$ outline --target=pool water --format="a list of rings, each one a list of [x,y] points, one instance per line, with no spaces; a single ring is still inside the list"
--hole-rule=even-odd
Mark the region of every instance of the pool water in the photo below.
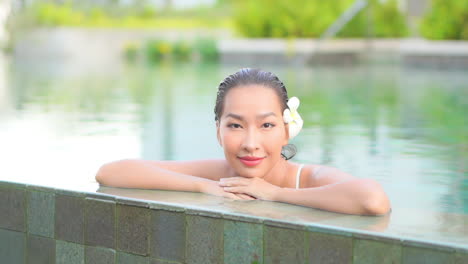
[[[375,179],[381,183],[391,199],[393,211],[383,230],[387,232],[468,245],[468,134],[468,74],[463,70],[414,69],[399,65],[377,64],[365,64],[350,66],[297,67],[289,66],[258,65],[274,72],[285,82],[289,96],[297,96],[302,101],[299,110],[305,122],[303,131],[291,141],[299,148],[293,161],[333,166],[359,177]],[[223,153],[217,142],[213,110],[217,86],[222,79],[238,69],[238,65],[164,63],[154,66],[125,64],[106,67],[93,67],[64,62],[46,62],[26,63],[5,57],[0,57],[0,153],[1,167],[0,180],[4,180],[61,186],[94,182],[94,176],[99,166],[108,161],[126,158],[139,158],[157,160],[173,160],[223,158]],[[340,220],[333,224],[347,226],[347,221]]]

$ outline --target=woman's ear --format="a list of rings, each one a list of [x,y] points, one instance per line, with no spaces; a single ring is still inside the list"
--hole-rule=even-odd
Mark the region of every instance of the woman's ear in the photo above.
[[[220,137],[220,125],[219,121],[220,120],[216,121],[216,127],[217,133],[216,131],[217,137],[218,142],[222,148],[222,145]]]
[[[283,146],[287,145],[289,142],[289,124],[287,123],[285,123],[285,137],[283,142]]]

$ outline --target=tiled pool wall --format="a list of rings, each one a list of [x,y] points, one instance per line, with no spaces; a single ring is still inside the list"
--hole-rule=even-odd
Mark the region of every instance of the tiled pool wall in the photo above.
[[[258,218],[223,214],[167,205],[98,193],[83,193],[0,181],[0,263],[65,263],[69,264],[80,263],[130,263],[134,264],[193,263],[393,263],[468,263],[468,251],[463,248],[455,248],[425,243],[374,236],[369,234],[345,232],[341,230],[308,225],[298,225]]]

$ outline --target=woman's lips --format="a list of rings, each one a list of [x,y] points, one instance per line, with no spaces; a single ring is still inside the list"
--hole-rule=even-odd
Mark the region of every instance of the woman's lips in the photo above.
[[[245,165],[250,167],[255,166],[261,163],[263,159],[264,158],[258,158],[254,159],[250,158],[247,159],[243,158],[239,158],[241,162]]]

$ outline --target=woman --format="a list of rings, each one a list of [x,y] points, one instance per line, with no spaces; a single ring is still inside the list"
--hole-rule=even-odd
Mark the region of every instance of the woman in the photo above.
[[[390,209],[389,200],[381,186],[375,180],[358,178],[332,167],[312,164],[304,165],[288,161],[295,153],[291,155],[287,153],[291,148],[287,141],[296,135],[302,127],[302,120],[297,111],[299,100],[295,97],[289,99],[284,84],[272,73],[246,67],[229,76],[220,83],[214,110],[218,141],[224,152],[226,160],[164,161],[134,160],[121,160],[105,164],[100,168],[95,179],[103,185],[118,187],[172,190],[199,192],[235,199],[253,200],[257,199],[294,204],[343,213],[369,215],[380,215],[388,213]]]

